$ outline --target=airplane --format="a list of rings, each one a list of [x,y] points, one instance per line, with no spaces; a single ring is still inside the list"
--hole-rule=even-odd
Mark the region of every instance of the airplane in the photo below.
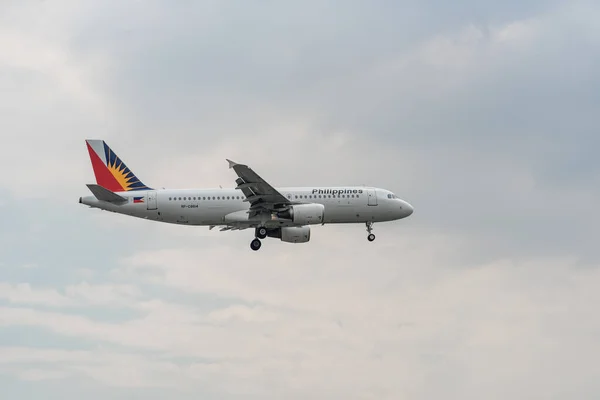
[[[261,240],[270,237],[289,243],[308,243],[311,236],[311,225],[362,223],[366,225],[368,242],[374,241],[373,226],[375,222],[393,221],[409,217],[413,212],[413,206],[387,189],[365,186],[286,187],[274,188],[247,165],[226,160],[237,176],[235,188],[157,189],[146,186],[103,140],[87,139],[86,144],[97,184],[86,184],[93,196],[80,197],[78,202],[90,207],[149,220],[182,225],[220,227],[220,231],[254,229],[254,238],[249,245],[253,251],[261,249]]]

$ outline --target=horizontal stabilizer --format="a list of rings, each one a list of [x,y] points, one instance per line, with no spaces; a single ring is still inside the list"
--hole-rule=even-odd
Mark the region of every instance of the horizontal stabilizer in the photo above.
[[[95,184],[87,184],[87,186],[93,194],[98,200],[104,201],[117,204],[124,203],[128,202],[127,198],[121,196],[99,185]]]

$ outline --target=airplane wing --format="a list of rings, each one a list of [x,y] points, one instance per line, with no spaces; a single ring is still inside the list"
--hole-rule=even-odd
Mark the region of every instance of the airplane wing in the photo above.
[[[229,168],[234,170],[238,176],[236,180],[237,186],[236,188],[242,191],[246,198],[244,201],[250,202],[250,217],[266,212],[270,213],[276,211],[283,210],[292,204],[291,200],[285,197],[269,184],[249,167],[247,165],[239,164],[227,159],[229,164]]]

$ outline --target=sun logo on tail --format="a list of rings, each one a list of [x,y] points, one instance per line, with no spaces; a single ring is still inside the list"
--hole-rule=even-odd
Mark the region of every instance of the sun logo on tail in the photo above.
[[[104,148],[106,156],[107,164],[108,169],[124,191],[137,190],[146,190],[150,189],[140,181],[135,175],[125,164],[110,148],[105,142],[104,144]]]

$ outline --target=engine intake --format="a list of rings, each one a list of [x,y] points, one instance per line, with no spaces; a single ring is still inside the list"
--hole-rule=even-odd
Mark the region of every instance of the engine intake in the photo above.
[[[311,224],[319,224],[323,223],[325,205],[313,203],[311,204],[303,204],[290,206],[290,208],[277,214],[278,218],[290,219],[295,223],[304,225]]]

